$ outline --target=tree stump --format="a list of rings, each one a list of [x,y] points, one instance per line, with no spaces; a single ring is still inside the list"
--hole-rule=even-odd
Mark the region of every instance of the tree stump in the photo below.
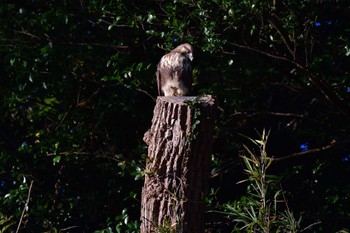
[[[142,190],[141,211],[141,233],[164,232],[199,233],[204,232],[204,199],[206,192],[209,167],[209,161],[213,138],[214,120],[216,108],[214,99],[210,96],[202,97],[158,97],[156,103],[151,128],[144,134],[144,140],[148,146],[148,160],[146,165],[144,186]]]

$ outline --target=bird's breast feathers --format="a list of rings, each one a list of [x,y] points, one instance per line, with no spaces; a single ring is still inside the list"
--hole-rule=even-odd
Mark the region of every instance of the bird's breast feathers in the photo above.
[[[181,80],[167,80],[162,87],[162,90],[164,94],[164,96],[183,96],[188,94],[189,93],[189,89],[184,84]]]

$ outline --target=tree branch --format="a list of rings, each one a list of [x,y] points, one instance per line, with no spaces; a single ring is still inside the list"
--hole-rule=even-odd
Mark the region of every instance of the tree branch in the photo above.
[[[47,38],[45,38],[45,41],[49,41],[53,43],[54,44],[64,45],[81,46],[85,46],[104,47],[111,48],[115,50],[121,51],[125,51],[129,49],[129,47],[124,45],[115,45],[93,42],[87,43],[89,42],[66,42],[62,41],[47,40]],[[6,42],[6,46],[13,45],[15,45],[19,43],[24,44],[26,44],[36,42],[33,40],[28,40],[10,39],[0,39],[0,42]],[[40,38],[32,37],[38,39],[35,41],[39,42],[39,44],[43,42]]]
[[[308,150],[300,152],[290,154],[285,156],[279,157],[271,156],[273,157],[268,157],[269,160],[276,161],[280,161],[292,158],[300,157],[309,154],[314,154],[312,153],[322,152],[331,149],[331,148],[345,144],[349,144],[350,140],[343,140],[345,141],[337,142],[333,142],[328,145],[321,147]]]
[[[299,63],[287,57],[285,57],[273,54],[267,51],[265,51],[252,47],[246,45],[236,44],[238,43],[233,43],[231,42],[230,44],[236,47],[246,49],[257,53],[260,54],[273,58],[279,60],[285,61],[291,63],[296,66],[300,69],[305,70],[305,67],[303,66]]]
[[[344,98],[339,99],[338,97],[339,93],[326,82],[315,75],[306,67],[296,61],[286,57],[276,55],[271,53],[267,51],[265,51],[252,47],[235,43],[229,43],[232,45],[236,47],[246,49],[275,59],[288,62],[294,65],[305,73],[312,84],[322,93],[324,97],[327,102],[334,105],[341,112],[346,116],[350,116],[350,110],[349,106],[340,99],[346,99]]]
[[[17,233],[19,232],[21,224],[22,224],[25,212],[28,210],[29,203],[31,194],[32,188],[34,181],[33,179],[30,184],[28,192],[27,199],[25,203],[25,205],[22,212],[18,226],[16,232]]]
[[[117,50],[126,50],[130,48],[127,46],[119,45],[115,45],[100,43],[96,43],[78,42],[57,42],[53,41],[53,43],[65,45],[70,45],[83,46],[87,46],[104,47],[108,47]]]
[[[93,153],[81,152],[62,152],[58,153],[47,153],[46,156],[53,156],[58,155],[63,156],[78,155],[90,155]]]
[[[39,37],[29,32],[24,30],[24,29],[23,27],[21,31],[15,30],[13,31],[16,33],[17,33],[27,36],[32,37],[30,38],[41,39]]]
[[[285,117],[295,117],[302,118],[306,116],[302,114],[292,113],[274,112],[237,112],[233,114],[230,116],[243,115],[250,117],[260,115],[280,116]]]
[[[286,31],[284,30],[282,25],[278,17],[274,12],[269,18],[268,16],[268,20],[278,33],[282,38],[282,39],[288,50],[292,56],[295,61],[296,58],[295,47],[295,43],[292,42],[289,37]]]
[[[156,99],[150,94],[146,91],[140,88],[137,88],[136,90],[145,94],[151,98],[155,103],[156,101]]]

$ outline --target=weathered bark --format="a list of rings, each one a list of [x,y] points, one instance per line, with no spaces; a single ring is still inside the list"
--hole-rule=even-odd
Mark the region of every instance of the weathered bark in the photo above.
[[[141,216],[141,233],[164,232],[199,233],[204,232],[204,223],[203,219],[204,211],[204,199],[207,187],[209,156],[210,158],[213,135],[215,108],[214,99],[210,96],[205,96],[200,98],[192,97],[158,97],[154,111],[151,128],[145,133],[144,140],[148,145],[148,159],[145,174],[145,183],[142,191]]]

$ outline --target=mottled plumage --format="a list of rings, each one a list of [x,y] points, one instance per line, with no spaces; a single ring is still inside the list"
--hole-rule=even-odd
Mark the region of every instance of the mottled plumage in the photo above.
[[[173,50],[169,53],[163,56],[160,61],[157,68],[157,78],[158,92],[159,96],[185,96],[190,94],[192,90],[192,69],[191,62],[193,59],[193,47],[189,44],[185,43],[180,45]]]

